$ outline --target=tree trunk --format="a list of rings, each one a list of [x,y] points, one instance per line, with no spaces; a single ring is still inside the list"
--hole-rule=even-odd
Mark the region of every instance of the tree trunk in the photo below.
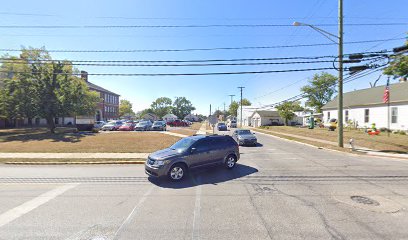
[[[31,128],[33,124],[32,123],[32,118],[28,118],[28,126]]]
[[[289,119],[285,118],[285,126],[288,126],[288,120]]]
[[[48,127],[49,128],[51,133],[55,133],[55,125],[54,118],[52,117],[47,117],[46,119]]]

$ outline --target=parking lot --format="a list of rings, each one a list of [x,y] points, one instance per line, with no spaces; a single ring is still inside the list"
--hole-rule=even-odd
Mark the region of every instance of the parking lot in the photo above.
[[[143,165],[23,166],[0,165],[0,239],[287,239],[406,239],[408,197],[408,161],[351,155],[319,149],[257,133],[260,144],[255,147],[240,147],[241,158],[236,168],[231,171],[220,168],[195,170],[183,182],[151,181],[146,177]]]

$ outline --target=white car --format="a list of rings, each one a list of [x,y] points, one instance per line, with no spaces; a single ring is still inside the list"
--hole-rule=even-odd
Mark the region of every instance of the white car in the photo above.
[[[106,123],[105,121],[96,121],[94,125],[94,129],[101,129],[103,125],[107,124]]]
[[[229,122],[228,121],[227,126],[229,128],[237,128],[237,124],[235,120],[233,120]]]

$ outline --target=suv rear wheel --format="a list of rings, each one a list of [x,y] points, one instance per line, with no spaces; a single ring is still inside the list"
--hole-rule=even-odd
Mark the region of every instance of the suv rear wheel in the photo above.
[[[236,156],[231,154],[232,155],[228,155],[225,162],[225,165],[227,169],[231,169],[235,167],[236,163]]]
[[[186,169],[184,165],[182,164],[174,164],[170,169],[168,175],[169,179],[173,181],[179,181],[184,177],[186,173]]]

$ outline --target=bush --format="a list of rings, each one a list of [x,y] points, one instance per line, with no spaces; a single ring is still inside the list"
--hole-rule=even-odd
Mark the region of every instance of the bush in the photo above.
[[[391,132],[391,130],[387,128],[383,127],[379,129],[381,132]]]

